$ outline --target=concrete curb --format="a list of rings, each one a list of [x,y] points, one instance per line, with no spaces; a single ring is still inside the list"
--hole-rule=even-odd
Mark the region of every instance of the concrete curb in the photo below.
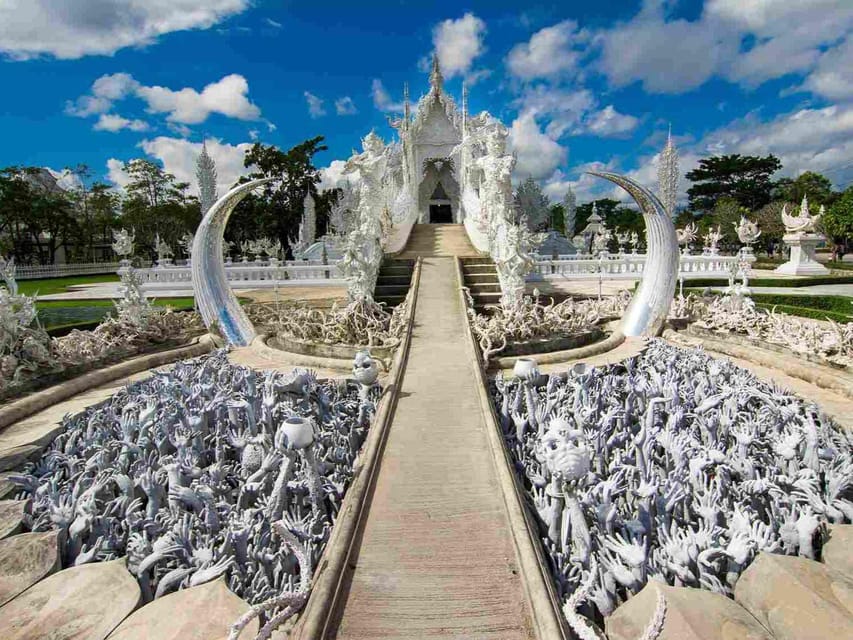
[[[343,601],[346,572],[351,557],[356,552],[357,538],[367,514],[366,505],[374,487],[381,457],[395,410],[399,392],[408,359],[420,278],[421,262],[419,257],[414,268],[410,289],[411,301],[408,311],[406,331],[395,354],[390,371],[389,380],[355,470],[353,481],[347,491],[328,543],[314,573],[312,590],[306,605],[294,625],[288,637],[301,640],[320,640],[334,635],[338,611]]]
[[[260,355],[268,355],[272,361],[286,357],[290,366],[350,371],[352,367],[352,359],[313,356],[275,348],[267,344],[268,335],[260,333],[252,342],[249,348],[253,349]]]
[[[548,562],[538,541],[537,525],[525,504],[523,488],[513,469],[512,461],[504,443],[502,433],[489,396],[480,350],[465,312],[465,329],[470,354],[476,363],[475,369],[478,385],[480,403],[486,425],[487,436],[511,531],[528,607],[528,613],[536,638],[540,640],[567,640],[574,638],[562,614],[559,600],[548,567]],[[457,256],[455,260],[458,291],[463,310],[468,306],[462,289],[464,284],[461,262]]]
[[[0,408],[0,431],[11,425],[36,413],[70,398],[78,394],[108,383],[120,378],[135,374],[145,370],[172,363],[180,359],[194,357],[207,353],[214,349],[213,339],[207,334],[193,339],[190,344],[164,351],[141,355],[105,368],[92,371],[34,393],[14,401]]]
[[[619,329],[601,341],[586,346],[561,351],[533,354],[526,356],[508,356],[494,359],[490,365],[489,369],[512,369],[518,357],[532,357],[539,365],[550,364],[556,364],[566,361],[592,357],[615,349],[625,341],[625,337]]]
[[[804,360],[793,354],[782,353],[756,345],[744,346],[707,335],[686,332],[675,332],[676,340],[684,338],[701,342],[708,350],[749,361],[755,364],[774,369],[793,377],[853,400],[853,380],[846,371]],[[663,337],[673,336],[666,332]]]

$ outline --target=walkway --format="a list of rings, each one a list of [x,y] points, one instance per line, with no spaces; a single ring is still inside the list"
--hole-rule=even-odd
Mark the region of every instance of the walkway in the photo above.
[[[520,639],[533,637],[527,617],[524,592],[517,568],[515,552],[476,386],[474,364],[464,333],[465,316],[457,292],[453,257],[427,257],[423,260],[409,360],[363,531],[346,602],[341,607],[337,639],[412,638]],[[436,253],[448,250],[441,244]]]

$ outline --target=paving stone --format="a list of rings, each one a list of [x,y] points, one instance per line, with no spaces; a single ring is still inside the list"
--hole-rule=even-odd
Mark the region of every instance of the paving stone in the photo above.
[[[21,531],[23,524],[24,511],[27,501],[23,500],[2,500],[0,503],[0,541]]]
[[[139,605],[141,594],[138,584],[125,567],[124,558],[113,561],[87,564],[63,570],[44,579],[0,608],[0,636],[5,640],[104,640],[111,631]]]
[[[181,590],[155,600],[135,612],[121,623],[117,629],[110,634],[109,640],[226,640],[231,626],[251,606],[228,589],[223,578],[200,586]],[[242,637],[253,638],[259,629],[256,619],[243,630]]]
[[[740,578],[735,588],[735,599],[758,619],[773,635],[777,640],[824,640],[828,638],[853,638],[853,581],[828,569],[826,565],[803,558],[776,554],[761,553]]]
[[[61,565],[59,556],[58,531],[27,533],[16,535],[0,542],[0,607],[45,577],[59,570]]]
[[[657,640],[774,640],[769,632],[747,611],[729,598],[706,590],[680,587],[672,587],[652,580],[640,592],[618,608],[606,621],[606,628],[609,640],[635,640],[641,637],[645,629],[653,618],[657,607],[657,589],[661,591],[666,599],[667,607],[663,629]]]
[[[828,542],[825,543],[822,550],[823,562],[832,570],[853,579],[853,525],[841,525],[835,524],[830,527],[830,536]]]

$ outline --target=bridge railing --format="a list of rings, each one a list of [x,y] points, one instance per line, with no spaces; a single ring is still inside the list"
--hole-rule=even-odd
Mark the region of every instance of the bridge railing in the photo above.
[[[302,284],[312,283],[323,284],[334,284],[343,283],[344,279],[337,263],[329,264],[300,262],[286,263],[250,262],[225,264],[226,279],[236,288],[250,288],[256,286],[271,286],[279,283],[298,282]],[[177,288],[192,288],[192,269],[184,264],[179,266],[162,266],[136,270],[142,280],[144,288],[152,289],[173,286]]]
[[[16,265],[16,278],[20,280],[63,277],[83,275],[106,274],[115,273],[120,266],[118,262],[92,262],[88,263],[53,264],[49,265]]]

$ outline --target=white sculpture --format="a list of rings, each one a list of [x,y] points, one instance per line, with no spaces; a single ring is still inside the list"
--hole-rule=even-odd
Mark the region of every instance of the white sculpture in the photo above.
[[[828,274],[829,270],[817,261],[815,251],[818,244],[824,241],[826,237],[816,231],[816,226],[825,211],[822,205],[818,216],[810,216],[807,197],[803,196],[799,214],[795,216],[789,214],[787,210],[787,204],[783,205],[781,217],[786,230],[783,240],[790,249],[790,258],[786,263],[776,268],[775,272],[788,275],[823,275]]]
[[[697,225],[693,221],[681,229],[677,229],[676,233],[678,244],[682,246],[684,255],[689,255],[690,249],[690,244],[695,241],[698,231]]]
[[[757,224],[748,220],[745,216],[741,216],[739,223],[734,225],[740,242],[748,247],[757,241],[761,234],[761,232]]]
[[[609,243],[612,238],[612,234],[610,230],[603,225],[601,230],[593,236],[592,243],[592,253],[596,255],[606,254],[608,251],[608,247]]]
[[[121,283],[119,287],[121,298],[114,301],[119,321],[128,323],[141,330],[147,327],[150,315],[153,313],[153,309],[143,290],[143,282],[139,275],[131,265],[121,271]]]
[[[190,232],[184,234],[178,242],[178,243],[187,254],[189,256],[187,266],[191,266],[191,259],[192,247],[194,240],[194,234]]]
[[[719,251],[718,246],[722,236],[719,224],[715,230],[710,227],[705,236],[705,247],[707,248],[709,255],[717,255]]]
[[[158,267],[168,266],[171,262],[170,258],[174,254],[169,244],[160,238],[159,233],[157,233],[155,237],[155,248],[158,258]]]
[[[120,231],[113,230],[112,233],[114,241],[112,247],[115,253],[123,258],[132,255],[134,247],[135,234],[129,232],[122,228]]]
[[[199,200],[201,215],[204,216],[217,199],[217,175],[214,161],[207,151],[206,146],[206,142],[203,142],[202,150],[197,162],[197,168],[196,172],[199,188]]]
[[[506,143],[507,131],[503,126],[497,125],[488,132],[486,139],[486,154],[475,161],[483,176],[480,185],[480,194],[481,216],[487,226],[490,252],[494,255],[496,247],[494,245],[497,232],[501,224],[510,219],[512,207],[512,186],[511,179],[516,160],[513,156],[506,154]]]
[[[573,237],[576,223],[576,197],[571,187],[569,187],[563,199],[563,209],[564,235],[569,239]]]
[[[678,153],[673,141],[670,128],[666,144],[659,157],[658,170],[658,180],[659,184],[658,195],[667,213],[671,218],[675,218],[675,210],[676,206],[679,175],[678,164]]]
[[[355,212],[353,225],[348,234],[346,247],[341,264],[341,269],[348,283],[348,296],[351,301],[364,300],[372,301],[376,280],[383,256],[381,244],[381,217],[384,204],[383,191],[383,180],[387,166],[387,158],[383,142],[372,130],[363,140],[363,152],[353,156],[346,162],[344,174],[356,174],[359,178],[359,188],[358,207]]]

